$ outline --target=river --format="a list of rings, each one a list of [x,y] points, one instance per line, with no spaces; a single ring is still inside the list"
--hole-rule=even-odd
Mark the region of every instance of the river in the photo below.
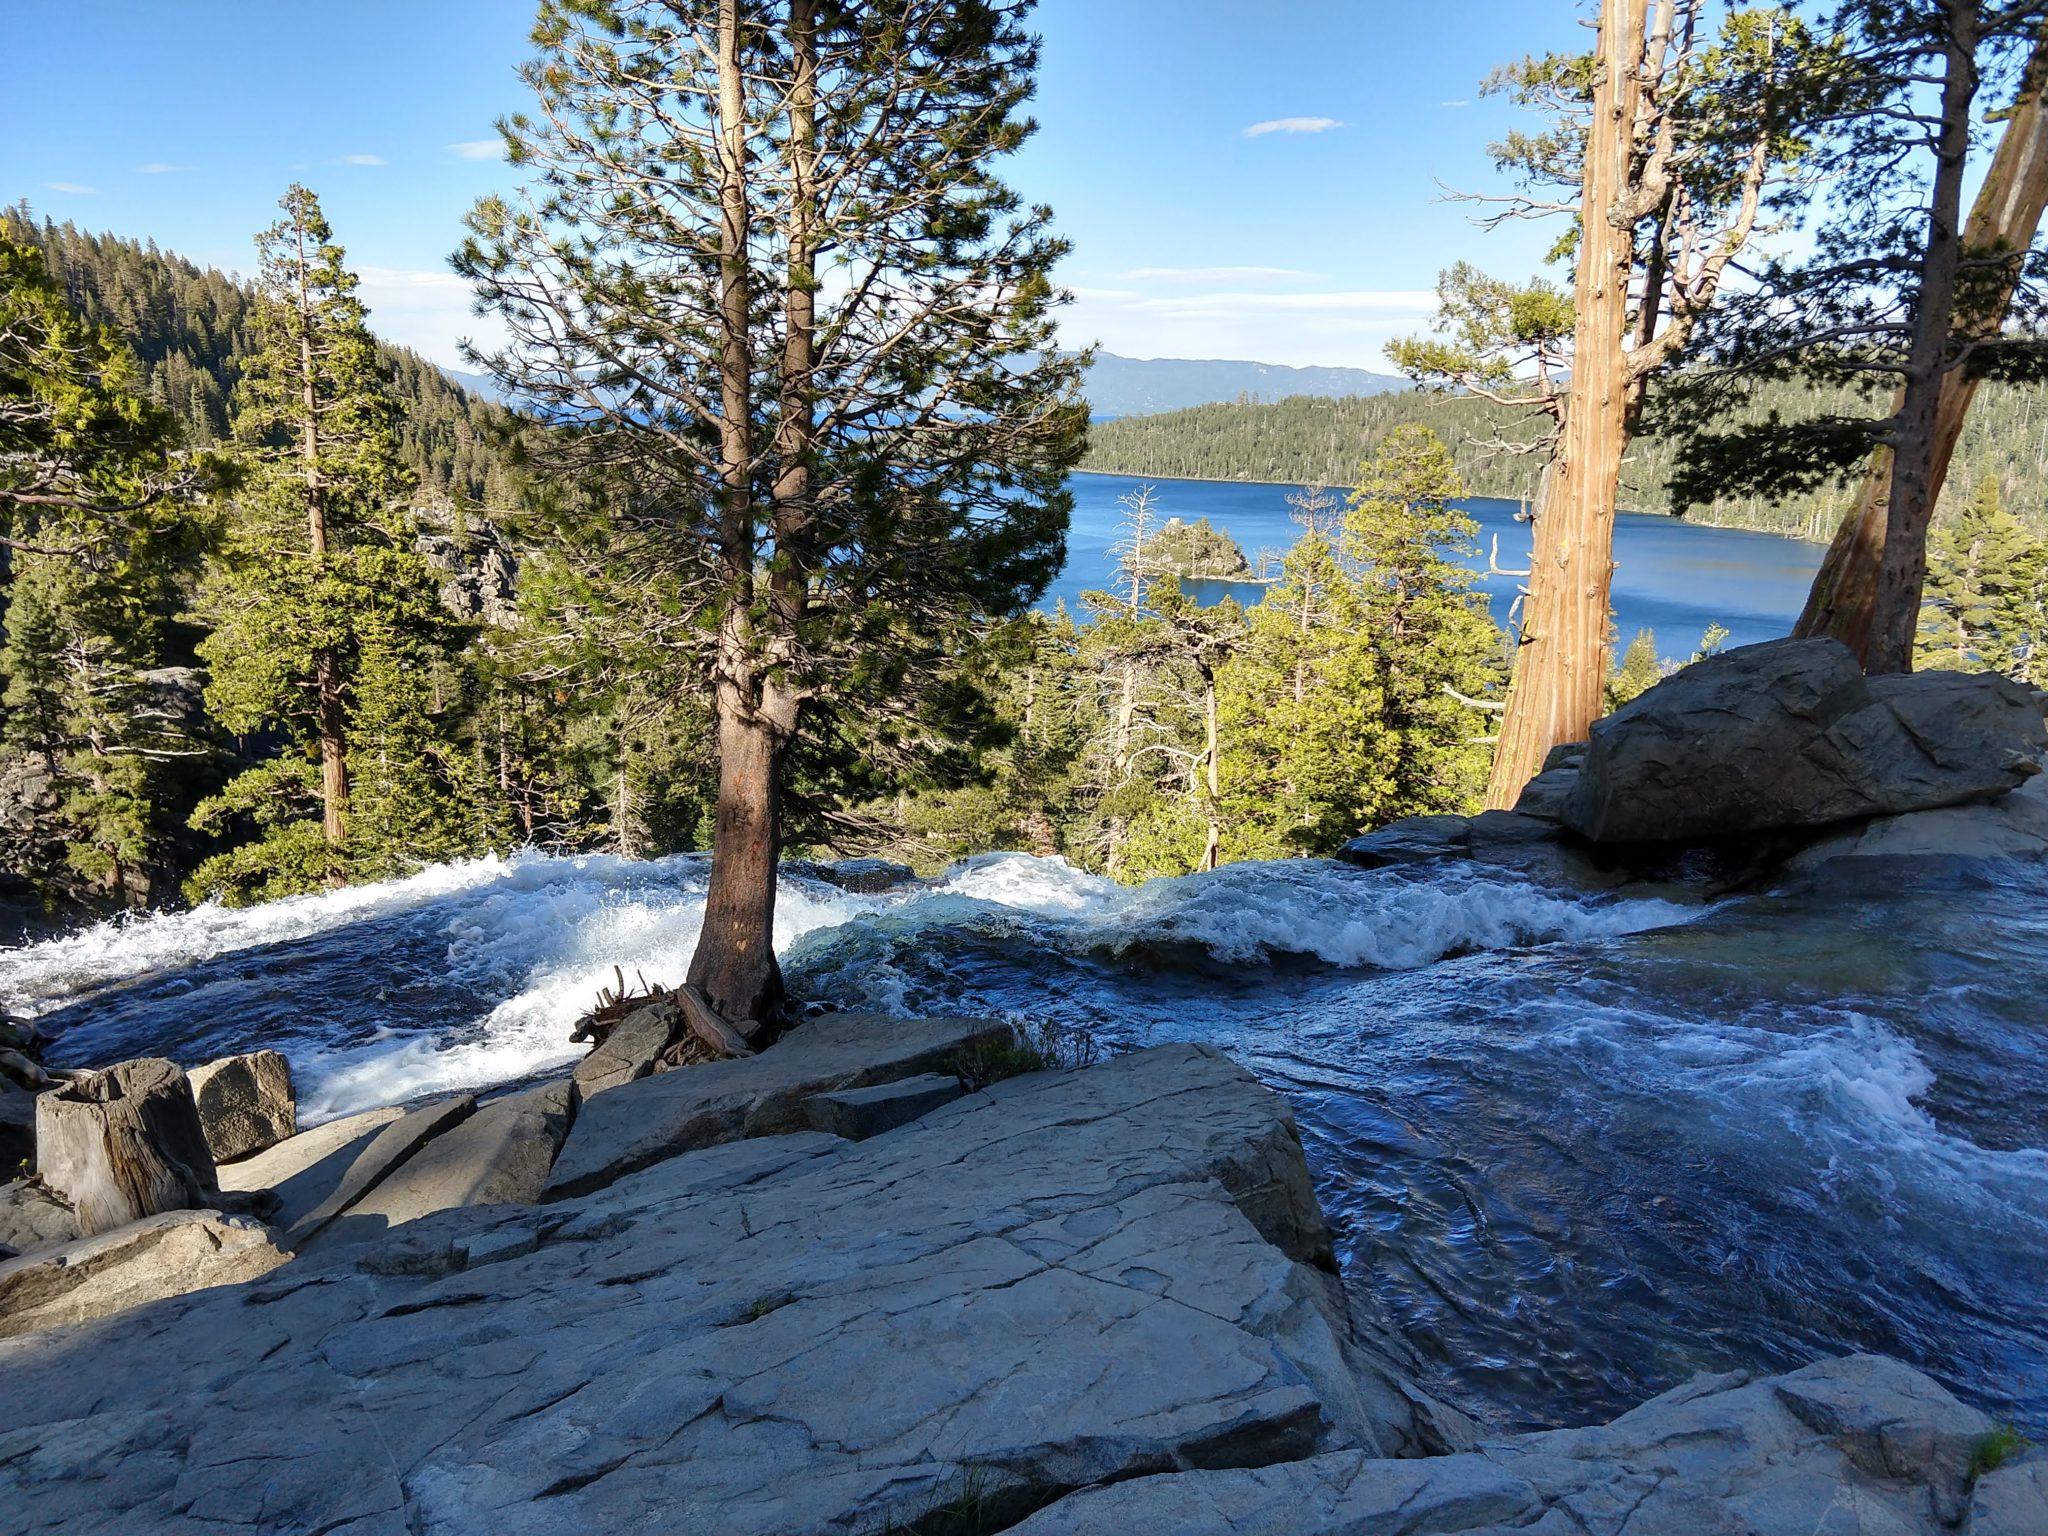
[[[798,993],[886,1011],[1046,1015],[1094,1032],[1112,1049],[1197,1039],[1221,1046],[1294,1102],[1354,1301],[1405,1335],[1432,1385],[1500,1428],[1600,1420],[1701,1370],[1788,1368],[1819,1355],[1867,1348],[1906,1358],[2037,1438],[2048,1431],[2048,1151],[2048,881],[1889,880],[1880,890],[1744,897],[1703,907],[1548,890],[1463,867],[1365,872],[1322,859],[1255,864],[1125,889],[1052,860],[1004,853],[967,861],[935,883],[858,896],[806,877],[784,880],[776,942]],[[706,865],[697,855],[642,862],[529,854],[433,868],[407,879],[255,907],[147,917],[0,954],[0,1000],[61,1030],[53,1059],[75,1065],[158,1051],[187,1063],[265,1045],[292,1057],[307,1119],[566,1069],[576,1056],[566,1030],[616,965],[670,982],[683,973],[701,921]]]
[[[1753,531],[1717,528],[1659,515],[1622,513],[1616,522],[1613,609],[1623,645],[1644,627],[1654,631],[1661,654],[1682,659],[1692,653],[1709,623],[1723,626],[1733,646],[1784,636],[1800,610],[1825,546]],[[1084,472],[1070,481],[1075,500],[1065,568],[1046,595],[1045,606],[1061,600],[1078,615],[1082,592],[1110,584],[1124,511],[1118,498],[1144,484],[1155,486],[1157,515],[1194,522],[1204,517],[1233,536],[1256,566],[1260,549],[1284,552],[1300,534],[1284,498],[1293,486],[1231,482],[1160,480]],[[1476,497],[1460,503],[1480,526],[1479,553],[1472,568],[1484,569],[1497,536],[1500,566],[1511,570],[1526,567],[1532,537],[1530,525],[1517,519],[1518,503]],[[1258,600],[1260,587],[1204,581],[1190,587],[1203,600],[1219,600],[1226,591],[1246,602]],[[1497,621],[1504,620],[1517,583],[1511,577],[1483,580]]]

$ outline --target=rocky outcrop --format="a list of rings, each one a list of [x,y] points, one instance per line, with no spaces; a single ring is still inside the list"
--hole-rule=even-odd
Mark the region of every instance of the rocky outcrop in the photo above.
[[[10,1250],[6,1257],[74,1241],[83,1235],[76,1212],[71,1204],[36,1178],[25,1178],[0,1186],[0,1248]]]
[[[962,1096],[963,1087],[957,1076],[941,1073],[916,1076],[899,1081],[814,1095],[803,1102],[805,1116],[812,1128],[851,1140],[863,1140],[901,1127]]]
[[[237,1192],[272,1191],[281,1204],[274,1218],[276,1225],[287,1230],[299,1224],[311,1212],[329,1199],[386,1126],[406,1113],[398,1108],[384,1108],[329,1122],[296,1135],[264,1152],[216,1170],[222,1189]]]
[[[1560,817],[1566,826],[1594,843],[1702,841],[1955,806],[2005,793],[2036,772],[2047,741],[2038,696],[2008,679],[1989,674],[1934,673],[1864,678],[1847,648],[1832,640],[1788,640],[1740,648],[1691,664],[1595,725]]]
[[[1970,1498],[1971,1454],[1991,1424],[1920,1373],[1892,1361],[1866,1356],[1821,1362],[1784,1376],[1755,1380],[1741,1374],[1701,1377],[1603,1426],[1490,1441],[1463,1455],[1394,1461],[1351,1450],[1262,1468],[1199,1471],[1133,1480],[1067,1497],[1013,1528],[1017,1536],[1125,1536],[1141,1531],[1171,1531],[1180,1536],[1349,1536],[1353,1533],[1500,1533],[1511,1529],[1604,1536],[1724,1533],[1728,1536],[1811,1536],[1818,1531],[1906,1536],[1955,1528]]]
[[[587,1193],[658,1161],[718,1142],[810,1129],[803,1102],[817,1094],[893,1081],[943,1069],[952,1056],[977,1042],[1009,1038],[1008,1026],[977,1019],[908,1019],[849,1013],[825,1015],[788,1032],[771,1048],[753,1057],[710,1062],[618,1085],[584,1101],[542,1196],[549,1200]]]
[[[0,1338],[106,1317],[170,1297],[250,1280],[269,1272],[290,1257],[260,1222],[210,1211],[180,1210],[153,1216],[100,1234],[42,1248],[0,1264]]]
[[[2048,1454],[2036,1449],[2018,1462],[1982,1472],[1973,1487],[1966,1527],[1969,1536],[2037,1536],[2048,1531]]]
[[[1072,1073],[1033,1073],[959,1100],[894,1133],[856,1144],[814,1132],[760,1137],[668,1157],[587,1196],[540,1207],[467,1208],[424,1217],[376,1242],[296,1262],[253,1285],[167,1300],[83,1332],[45,1332],[1,1343],[0,1506],[27,1512],[39,1531],[106,1529],[488,1533],[492,1536],[639,1528],[651,1520],[741,1536],[917,1528],[970,1489],[991,1530],[1072,1489],[1165,1471],[1258,1466],[1349,1450],[1376,1458],[1467,1443],[1461,1420],[1420,1397],[1349,1323],[1286,1105],[1213,1050],[1171,1045]],[[595,1110],[716,1063],[600,1095]]]
[[[446,508],[417,508],[422,521],[432,524],[415,536],[415,549],[443,579],[440,594],[442,605],[457,617],[497,627],[509,627],[518,621],[517,584],[520,564],[516,553],[495,524],[477,518],[459,519]]]
[[[572,1113],[570,1085],[565,1080],[502,1098],[442,1130],[350,1204],[311,1241],[302,1245],[301,1252],[361,1242],[432,1213],[468,1206],[531,1203],[537,1201],[568,1130]]]
[[[190,1070],[188,1076],[206,1139],[216,1163],[230,1162],[267,1149],[296,1133],[296,1100],[289,1061],[278,1051],[264,1050],[223,1058]]]
[[[303,1246],[334,1220],[353,1207],[431,1141],[469,1118],[476,1108],[475,1095],[456,1095],[425,1105],[397,1117],[377,1130],[345,1169],[331,1191],[285,1230],[294,1247]]]
[[[680,1011],[672,1001],[656,1000],[626,1016],[577,1064],[571,1077],[577,1104],[595,1095],[651,1075],[663,1050],[682,1027]]]

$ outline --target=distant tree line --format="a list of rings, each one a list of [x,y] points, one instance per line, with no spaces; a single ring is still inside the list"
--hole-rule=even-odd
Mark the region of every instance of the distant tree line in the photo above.
[[[1417,391],[1332,399],[1296,396],[1269,403],[1222,403],[1157,415],[1125,417],[1093,424],[1083,469],[1134,476],[1344,485],[1398,426],[1424,425],[1449,446],[1471,495],[1518,500],[1537,496],[1544,462],[1541,454],[1514,451],[1539,436],[1527,413],[1476,398]],[[1987,475],[1995,478],[2011,512],[2036,532],[2048,533],[2048,385],[1988,383],[1980,390],[1965,424],[1936,521],[1951,522]],[[1691,521],[1824,541],[1855,503],[1856,488],[1838,482],[1770,496],[1755,491],[1715,497],[1683,511]],[[1654,431],[1633,441],[1622,471],[1622,508],[1663,515],[1679,510],[1669,486],[1681,444]],[[1762,386],[1727,414],[1730,420],[1817,419],[1867,405],[1867,393],[1845,386],[1820,390],[1790,381]]]

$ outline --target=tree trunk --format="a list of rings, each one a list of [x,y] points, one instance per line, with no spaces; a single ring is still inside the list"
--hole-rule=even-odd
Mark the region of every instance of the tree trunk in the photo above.
[[[1202,672],[1205,696],[1205,754],[1207,785],[1207,833],[1202,869],[1212,871],[1218,868],[1220,860],[1220,824],[1219,819],[1220,787],[1220,749],[1217,682],[1213,668],[1204,668]]]
[[[1948,0],[1949,37],[1941,97],[1941,125],[1926,247],[1914,315],[1915,329],[1892,440],[1892,474],[1883,550],[1879,561],[1865,670],[1872,673],[1910,672],[1925,578],[1927,536],[1940,483],[1936,474],[1939,401],[1952,368],[1953,331],[1962,252],[1961,193],[1968,151],[1971,108],[1976,89],[1977,0]]]
[[[348,790],[344,737],[345,717],[339,663],[332,651],[323,649],[315,655],[315,677],[322,771],[322,791],[325,837],[330,848],[339,845],[345,837]]]
[[[1964,236],[1964,248],[1973,257],[1995,252],[2010,256],[2008,273],[1959,329],[1964,340],[1996,337],[2017,283],[2020,259],[2033,242],[2048,204],[2048,113],[2043,110],[2044,84],[2048,84],[2048,34],[2032,53],[1991,165],[1976,198]],[[1870,459],[1855,507],[1840,523],[1794,628],[1795,637],[1833,637],[1848,645],[1866,666],[1870,665],[1873,612],[1889,517],[1893,458],[1890,448],[1878,448]],[[1935,410],[1931,488],[1937,502],[1978,385],[1958,369],[1944,373]]]
[[[217,1176],[188,1080],[182,1070],[166,1059],[143,1059],[80,1075],[37,1098],[37,1165],[40,1178],[74,1205],[83,1235],[98,1234],[168,1210],[207,1208],[218,1202]]]
[[[1560,436],[1549,467],[1547,490],[1536,517],[1529,593],[1523,616],[1523,643],[1512,680],[1487,796],[1489,808],[1510,808],[1555,745],[1583,739],[1602,711],[1612,562],[1612,534],[1621,460],[1628,443],[1626,420],[1630,381],[1624,345],[1634,253],[1630,222],[1616,210],[1626,188],[1640,93],[1638,70],[1644,35],[1645,0],[1602,0],[1592,115],[1585,152],[1572,382]]]
[[[701,935],[686,979],[752,1046],[766,1045],[776,1033],[784,992],[772,941],[779,845],[780,777],[785,737],[731,685],[722,683],[718,693],[719,784],[710,881]]]

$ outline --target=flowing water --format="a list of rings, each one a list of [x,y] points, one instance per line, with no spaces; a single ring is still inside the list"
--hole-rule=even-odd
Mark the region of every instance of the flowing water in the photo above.
[[[1909,1359],[2039,1438],[2048,1423],[2048,882],[1938,882],[1868,894],[1745,897],[1709,907],[1548,891],[1465,867],[1363,872],[1323,860],[1247,865],[1127,890],[1050,860],[999,854],[963,863],[938,882],[862,897],[801,876],[784,882],[777,937],[794,988],[853,1007],[1053,1016],[1120,1048],[1178,1039],[1216,1043],[1292,1099],[1356,1302],[1406,1335],[1439,1388],[1503,1428],[1603,1418],[1699,1369],[1788,1366],[1824,1353],[1873,1348]],[[188,1063],[264,1044],[292,1056],[309,1120],[443,1090],[513,1081],[572,1061],[566,1027],[617,965],[674,981],[696,939],[706,867],[696,856],[646,862],[527,855],[434,868],[406,880],[231,912],[211,908],[114,924],[0,954],[0,1000],[60,1030],[59,1064],[162,1052]]]

